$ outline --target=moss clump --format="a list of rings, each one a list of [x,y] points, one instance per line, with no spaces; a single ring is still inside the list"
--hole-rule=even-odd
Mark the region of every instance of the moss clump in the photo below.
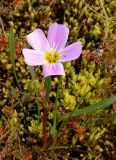
[[[115,20],[116,16],[114,0],[91,1],[85,0],[67,0],[69,1],[61,0],[54,1],[46,0],[4,0],[0,0],[0,25],[2,26],[0,30],[0,111],[0,156],[4,159],[26,159],[24,160],[39,159],[66,159],[76,158],[84,160],[87,159],[92,160],[98,157],[102,159],[115,159],[115,144],[114,140],[115,116],[115,103],[109,109],[91,114],[87,114],[80,117],[72,118],[69,121],[64,127],[61,126],[62,120],[61,115],[71,110],[83,108],[90,104],[93,104],[111,95],[115,94],[115,82],[114,78],[115,74],[115,43],[116,33]],[[43,98],[40,93],[43,89],[43,78],[41,70],[41,67],[33,68],[35,72],[35,78],[30,73],[30,69],[25,65],[22,53],[22,48],[28,47],[25,41],[26,35],[38,27],[42,29],[47,33],[49,25],[54,22],[64,23],[70,28],[69,43],[81,40],[83,44],[83,52],[81,57],[77,60],[73,62],[68,62],[64,64],[66,76],[61,78],[59,89],[59,96],[57,102],[57,133],[55,142],[56,148],[46,150],[42,145],[43,138],[42,135],[42,122],[43,102]],[[49,106],[49,113],[47,121],[48,141],[48,147],[52,146],[52,141],[53,123],[54,111],[56,107],[56,92],[59,81],[59,77],[52,77],[52,89],[50,93]],[[19,89],[17,85],[13,73],[13,68],[9,51],[8,41],[9,29],[12,25],[15,36],[15,58],[14,56],[16,73],[20,87]],[[62,147],[56,147],[57,145]]]

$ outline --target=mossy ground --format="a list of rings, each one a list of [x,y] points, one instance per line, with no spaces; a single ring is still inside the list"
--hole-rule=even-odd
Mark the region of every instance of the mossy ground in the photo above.
[[[96,111],[97,112],[76,117],[70,118],[69,121],[62,126],[62,116],[75,108],[80,109],[115,94],[115,79],[116,45],[116,5],[115,0],[89,0],[55,0],[51,1],[47,0],[1,0],[0,3],[0,56],[0,155],[1,159],[8,160],[14,159],[19,160],[73,160],[71,159],[78,160],[116,160],[115,149],[115,117],[116,103],[112,104],[108,109]],[[22,55],[22,47],[28,47],[24,37],[38,27],[42,29],[47,33],[48,27],[52,22],[64,23],[69,27],[70,31],[68,44],[80,40],[83,44],[83,52],[81,57],[77,60],[72,62],[68,62],[64,64],[66,76],[61,78],[57,77],[52,77],[52,88],[49,99],[49,111],[47,121],[48,145],[47,149],[43,148],[42,127],[42,118],[43,104],[40,92],[43,88],[43,84],[42,67],[34,67],[35,75],[34,81],[30,74],[30,68],[24,63],[24,59]],[[11,56],[9,52],[9,29],[13,27],[15,38],[15,54],[14,58],[15,62],[15,69],[18,80],[18,85],[13,72],[13,65],[11,62]],[[55,137],[53,137],[53,114],[55,107],[55,98],[59,81],[60,81],[58,102],[57,103],[57,133]],[[37,98],[39,96],[39,102]]]

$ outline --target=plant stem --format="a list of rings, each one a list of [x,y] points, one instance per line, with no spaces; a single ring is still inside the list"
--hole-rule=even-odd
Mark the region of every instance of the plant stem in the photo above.
[[[47,145],[47,134],[46,125],[47,121],[48,109],[48,104],[49,94],[51,90],[51,77],[46,77],[45,80],[44,86],[46,91],[46,95],[44,100],[43,98],[43,119],[42,123],[43,127],[43,145],[46,149]]]
[[[43,109],[43,124],[42,122],[43,126],[43,145],[46,149],[47,145],[47,133],[46,126],[47,118],[48,110],[45,106]]]
[[[52,134],[53,138],[53,139],[55,143],[55,140],[57,132],[57,113],[58,103],[59,93],[60,95],[59,91],[61,82],[62,79],[60,75],[59,82],[57,88],[57,90],[55,100],[55,108],[53,114],[53,123],[52,132],[53,136]]]

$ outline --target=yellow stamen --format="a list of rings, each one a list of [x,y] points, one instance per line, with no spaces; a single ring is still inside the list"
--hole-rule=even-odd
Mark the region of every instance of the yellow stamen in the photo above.
[[[47,62],[51,64],[51,63],[55,63],[58,62],[59,58],[60,60],[60,55],[57,51],[53,50],[49,51],[48,50],[45,54],[45,58]]]

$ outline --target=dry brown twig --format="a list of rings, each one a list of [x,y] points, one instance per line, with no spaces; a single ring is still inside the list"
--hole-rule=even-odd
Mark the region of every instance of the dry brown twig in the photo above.
[[[1,17],[0,18],[0,22],[3,33],[5,36],[6,38],[6,33],[5,33],[3,21]]]
[[[55,1],[56,0],[52,0],[52,1],[48,7],[43,11],[45,12],[42,12],[41,16],[42,15],[46,12],[48,11],[51,6]]]
[[[87,5],[87,6],[89,9],[90,10],[94,12],[95,14],[99,14],[102,18],[106,19],[111,22],[115,24],[116,24],[116,22],[111,20],[109,17],[105,16],[104,16],[98,12],[96,11],[91,7],[87,4],[85,0],[82,0],[85,5]]]

